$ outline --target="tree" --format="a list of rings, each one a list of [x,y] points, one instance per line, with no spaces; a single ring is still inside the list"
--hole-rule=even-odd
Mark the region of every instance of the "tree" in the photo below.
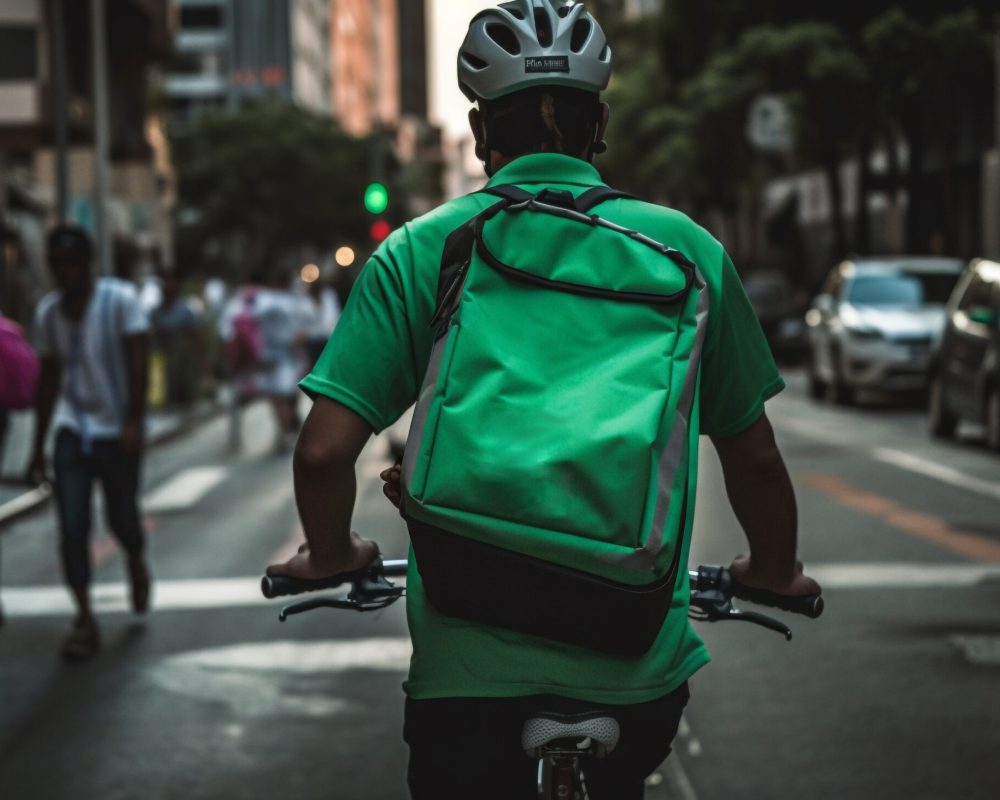
[[[270,272],[306,248],[325,252],[341,241],[365,241],[369,222],[361,200],[369,175],[370,142],[347,136],[328,119],[290,106],[258,106],[235,113],[205,117],[171,139],[178,180],[177,258],[182,270],[194,266],[244,278],[253,273]]]
[[[922,182],[928,145],[936,141],[946,153],[955,154],[963,130],[969,127],[969,115],[990,107],[992,79],[990,35],[973,8],[925,23],[897,7],[871,21],[863,33],[863,43],[875,77],[876,128],[890,155],[891,188],[905,184],[908,195],[906,246],[909,251],[924,251],[930,246],[930,232],[944,228],[946,247],[955,247],[957,222],[940,219],[952,215],[955,203],[938,201]],[[951,194],[955,167],[954,158],[950,158],[944,172],[944,195]],[[903,179],[897,143],[905,143],[907,152],[906,173]]]

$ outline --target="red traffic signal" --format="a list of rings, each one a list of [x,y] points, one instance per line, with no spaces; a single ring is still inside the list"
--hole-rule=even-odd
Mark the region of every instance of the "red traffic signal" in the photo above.
[[[370,236],[373,241],[377,243],[381,243],[391,233],[392,229],[391,225],[385,220],[380,219],[374,222],[370,228]]]

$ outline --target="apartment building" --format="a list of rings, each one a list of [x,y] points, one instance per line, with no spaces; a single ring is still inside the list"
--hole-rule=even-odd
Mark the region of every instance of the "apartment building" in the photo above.
[[[319,113],[330,113],[330,0],[177,0],[178,24],[174,42],[175,56],[164,82],[172,123],[183,124],[208,113],[237,108],[247,103],[272,100],[290,102]]]

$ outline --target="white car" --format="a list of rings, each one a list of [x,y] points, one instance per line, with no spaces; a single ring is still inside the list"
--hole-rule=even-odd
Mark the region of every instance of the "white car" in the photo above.
[[[922,390],[926,387],[932,354],[940,342],[945,322],[945,305],[965,264],[962,260],[936,257],[891,256],[846,260],[834,268],[806,315],[809,349],[807,361],[810,394],[817,399],[826,395],[839,404],[852,404],[859,389],[890,391]]]

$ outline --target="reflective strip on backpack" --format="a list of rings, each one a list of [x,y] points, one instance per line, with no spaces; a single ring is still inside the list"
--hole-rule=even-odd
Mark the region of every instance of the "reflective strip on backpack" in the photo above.
[[[693,288],[700,293],[696,315],[696,334],[683,387],[675,412],[675,420],[667,443],[660,457],[658,467],[658,494],[651,527],[647,541],[643,546],[621,556],[605,556],[605,562],[640,572],[650,572],[655,568],[657,557],[663,545],[665,525],[669,515],[672,491],[683,456],[687,452],[691,415],[708,321],[710,301],[706,281],[697,267],[694,274],[695,282]],[[680,548],[686,520],[681,520],[675,547]]]
[[[422,443],[430,406],[436,391],[444,353],[448,341],[453,334],[454,326],[450,326],[448,334],[437,338],[433,346],[420,394],[414,412],[404,452],[401,474],[404,491],[409,492],[411,486],[417,459]]]

